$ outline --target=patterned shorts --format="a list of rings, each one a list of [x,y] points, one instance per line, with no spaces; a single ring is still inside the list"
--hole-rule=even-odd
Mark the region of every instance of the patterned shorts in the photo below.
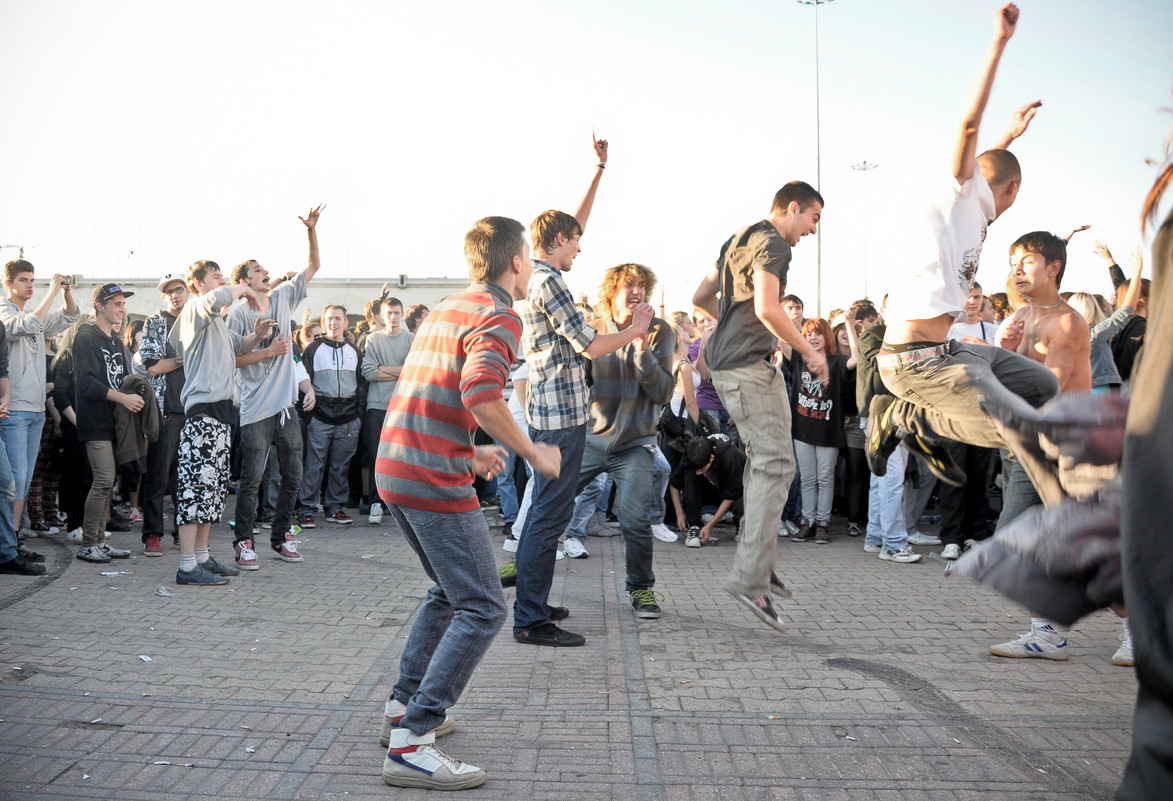
[[[214,523],[221,519],[228,486],[231,437],[231,426],[206,415],[187,417],[181,432],[178,460],[176,511],[178,525]]]

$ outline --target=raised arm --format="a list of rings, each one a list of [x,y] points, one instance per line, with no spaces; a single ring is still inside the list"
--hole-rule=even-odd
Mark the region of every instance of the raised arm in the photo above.
[[[316,226],[320,213],[326,208],[324,203],[311,209],[306,217],[299,217],[307,229],[309,244],[308,264],[305,273],[307,282],[312,281],[320,267],[320,261],[318,241],[316,231]]]
[[[1143,256],[1139,247],[1133,249],[1131,256],[1131,265],[1133,269],[1133,275],[1122,301],[1118,304],[1118,308],[1128,307],[1135,311],[1140,297],[1142,286]]]
[[[1093,249],[1095,253],[1107,263],[1110,276],[1114,290],[1118,290],[1120,286],[1124,284],[1127,279],[1108,248],[1102,240],[1097,239],[1094,244]]]
[[[972,178],[975,164],[977,136],[999,62],[1007,43],[1013,34],[1019,17],[1018,8],[1011,2],[998,11],[995,22],[995,31],[977,80],[971,91],[971,96],[965,112],[953,166],[955,179],[962,184]],[[1033,108],[1029,113],[1033,117]]]
[[[574,215],[584,233],[592,208],[595,197],[608,157],[608,140],[595,138],[594,131],[592,130],[593,149],[597,160],[596,166],[586,193]]]

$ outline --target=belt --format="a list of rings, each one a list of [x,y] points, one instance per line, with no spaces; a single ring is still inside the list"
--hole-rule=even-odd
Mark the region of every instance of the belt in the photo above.
[[[894,370],[903,365],[918,362],[946,354],[946,344],[942,343],[940,345],[895,353],[882,353],[877,356],[877,366],[882,370]]]

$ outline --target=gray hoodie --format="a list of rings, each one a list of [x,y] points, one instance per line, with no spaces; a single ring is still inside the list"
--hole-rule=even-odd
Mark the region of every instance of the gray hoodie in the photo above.
[[[186,413],[190,414],[194,406],[232,400],[236,367],[234,358],[239,353],[243,338],[238,334],[230,330],[220,315],[220,310],[232,303],[233,296],[231,287],[223,286],[208,294],[189,298],[169,336],[175,351],[182,356],[186,379],[181,397]]]
[[[11,411],[44,412],[46,400],[46,367],[45,336],[54,336],[64,331],[80,317],[80,311],[68,316],[62,309],[50,312],[44,321],[31,310],[22,311],[11,299],[4,298],[0,303],[0,321],[5,327],[9,353],[10,407]]]

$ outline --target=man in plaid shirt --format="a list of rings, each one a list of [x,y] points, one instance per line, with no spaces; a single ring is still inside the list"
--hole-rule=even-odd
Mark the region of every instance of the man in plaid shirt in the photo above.
[[[574,216],[553,209],[542,213],[530,224],[534,251],[533,270],[521,315],[523,322],[522,348],[530,371],[526,415],[533,441],[557,446],[562,451],[560,476],[551,479],[535,473],[531,510],[521,534],[516,557],[517,578],[514,611],[514,640],[524,643],[553,646],[579,646],[585,643],[584,636],[559,629],[551,616],[562,619],[570,613],[564,608],[552,609],[547,602],[552,583],[558,539],[570,520],[584,450],[589,399],[585,376],[585,358],[595,358],[623,347],[647,333],[655,312],[644,302],[634,309],[632,325],[619,333],[601,334],[586,323],[560,273],[571,270],[607,159],[608,142],[592,138],[598,164],[585,196]]]

